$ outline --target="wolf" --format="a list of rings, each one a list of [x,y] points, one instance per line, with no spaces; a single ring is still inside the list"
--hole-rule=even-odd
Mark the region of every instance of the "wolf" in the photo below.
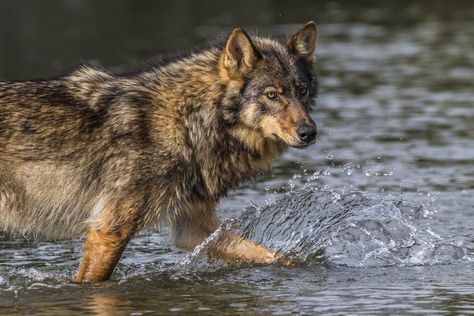
[[[316,126],[309,113],[317,91],[317,82],[314,67],[317,32],[315,22],[309,22],[285,42],[257,36],[250,36],[241,28],[234,29],[224,40],[214,42],[203,49],[181,56],[157,62],[132,73],[122,74],[109,72],[97,67],[81,66],[60,77],[43,80],[0,82],[0,230],[41,239],[56,239],[85,237],[82,259],[75,279],[79,282],[94,282],[108,280],[128,242],[139,231],[154,225],[170,225],[172,243],[180,248],[192,250],[221,225],[215,213],[216,203],[230,190],[268,168],[273,160],[289,147],[303,148],[315,143],[317,132]],[[286,262],[282,256],[261,245],[229,233],[227,242],[216,253],[231,260],[261,263]]]

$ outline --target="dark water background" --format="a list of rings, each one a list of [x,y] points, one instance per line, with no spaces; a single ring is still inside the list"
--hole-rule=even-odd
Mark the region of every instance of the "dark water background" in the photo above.
[[[9,80],[44,77],[58,74],[82,60],[114,69],[128,69],[153,56],[187,49],[239,25],[250,31],[282,37],[295,31],[309,19],[318,22],[319,40],[317,51],[320,93],[313,117],[320,127],[320,142],[305,150],[289,150],[275,165],[271,172],[231,194],[218,208],[221,218],[238,217],[244,207],[254,204],[263,206],[275,200],[278,194],[297,194],[298,188],[308,184],[340,194],[353,190],[361,190],[376,200],[391,199],[424,206],[423,223],[408,223],[416,237],[441,239],[464,250],[464,254],[455,257],[448,251],[443,261],[426,255],[396,262],[392,255],[385,265],[367,261],[357,264],[337,257],[348,242],[347,237],[336,238],[326,246],[321,262],[289,269],[275,266],[228,268],[213,272],[182,273],[174,269],[186,254],[170,247],[166,232],[144,234],[133,240],[127,249],[112,281],[94,285],[78,285],[68,282],[78,266],[81,253],[81,241],[43,242],[37,243],[19,238],[0,238],[0,315],[33,313],[48,315],[82,314],[125,315],[188,313],[217,314],[301,313],[312,314],[474,314],[474,103],[474,1],[246,1],[92,1],[69,0],[65,1],[0,1],[0,79]],[[359,241],[363,255],[377,227],[367,226],[367,239]],[[421,244],[420,252],[425,254],[427,245]]]

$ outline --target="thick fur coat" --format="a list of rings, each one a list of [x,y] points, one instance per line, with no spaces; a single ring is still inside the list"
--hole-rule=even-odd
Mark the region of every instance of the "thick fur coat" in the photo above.
[[[313,67],[316,32],[314,23],[309,23],[285,44],[266,38],[248,36],[243,30],[237,29],[224,41],[182,57],[159,63],[132,74],[122,75],[112,74],[100,69],[84,66],[56,79],[0,83],[0,229],[38,238],[53,239],[79,237],[89,232],[85,258],[82,265],[86,265],[82,280],[95,281],[87,272],[96,269],[87,263],[87,253],[108,242],[118,244],[109,265],[117,261],[129,238],[138,231],[151,225],[171,224],[174,244],[185,249],[193,249],[219,225],[214,209],[219,199],[231,189],[270,166],[272,161],[289,146],[304,147],[313,143],[316,131],[308,112],[316,91],[316,79]]]

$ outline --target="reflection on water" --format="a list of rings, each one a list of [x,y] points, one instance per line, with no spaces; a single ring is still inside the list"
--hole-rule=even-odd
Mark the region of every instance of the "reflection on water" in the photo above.
[[[474,106],[474,4],[469,1],[425,1],[406,3],[395,1],[270,1],[207,2],[185,1],[166,2],[150,1],[10,1],[0,2],[0,79],[12,80],[55,75],[81,60],[94,64],[100,63],[115,70],[128,69],[151,57],[189,48],[219,33],[240,25],[259,33],[283,37],[308,20],[316,20],[319,26],[318,67],[321,82],[320,95],[313,115],[321,130],[320,142],[307,150],[290,150],[276,164],[272,171],[234,193],[219,206],[221,218],[236,217],[252,202],[261,206],[276,200],[275,193],[297,192],[299,187],[311,185],[343,194],[353,190],[362,191],[377,202],[384,198],[425,206],[420,221],[389,213],[366,212],[352,227],[334,224],[342,230],[325,249],[324,263],[288,269],[277,267],[230,267],[211,273],[182,274],[169,272],[187,255],[169,246],[166,232],[144,234],[136,238],[127,249],[112,281],[97,285],[77,285],[69,281],[77,268],[80,255],[81,241],[40,243],[4,236],[0,242],[0,314],[111,314],[190,312],[212,313],[265,312],[284,313],[339,313],[400,314],[409,312],[433,314],[440,311],[455,314],[471,314],[474,308],[473,262],[462,259],[474,256],[474,145]],[[406,249],[399,243],[391,244],[384,233],[395,234],[395,241],[415,243],[408,249],[431,250],[422,254],[436,258],[444,264],[426,261],[415,267],[399,260]],[[361,268],[354,268],[371,252]],[[454,247],[439,247],[439,240]],[[407,251],[407,259],[419,253]],[[390,251],[383,253],[380,241]]]

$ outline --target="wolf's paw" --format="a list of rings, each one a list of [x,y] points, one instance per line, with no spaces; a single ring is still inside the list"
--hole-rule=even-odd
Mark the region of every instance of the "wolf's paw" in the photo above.
[[[295,267],[298,263],[294,260],[289,257],[285,254],[281,253],[275,253],[275,259],[273,263],[276,264],[286,267]]]

